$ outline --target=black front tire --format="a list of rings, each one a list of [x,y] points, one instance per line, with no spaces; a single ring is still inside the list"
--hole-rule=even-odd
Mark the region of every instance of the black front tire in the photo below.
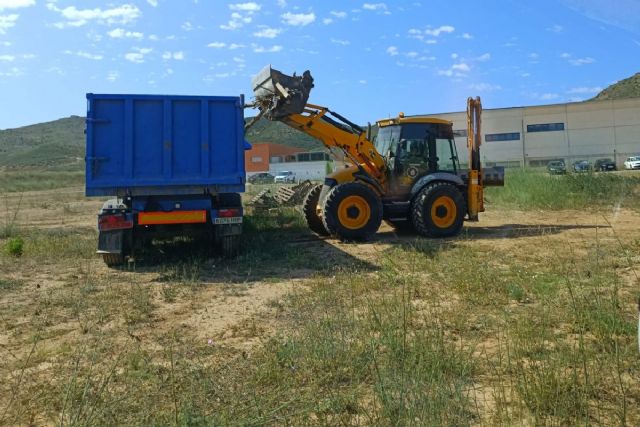
[[[366,240],[376,233],[380,226],[382,219],[383,207],[380,197],[369,187],[356,181],[335,186],[327,194],[323,210],[323,223],[326,230],[332,235],[344,240]]]
[[[466,205],[464,197],[460,190],[452,184],[444,182],[437,182],[425,186],[417,195],[413,201],[411,210],[412,222],[417,233],[426,237],[450,237],[458,235],[461,232],[466,212]]]
[[[323,185],[319,184],[311,188],[311,189],[307,194],[303,202],[303,213],[308,226],[311,231],[321,236],[327,236],[330,234],[325,227],[321,218],[317,212],[317,208],[322,190]]]

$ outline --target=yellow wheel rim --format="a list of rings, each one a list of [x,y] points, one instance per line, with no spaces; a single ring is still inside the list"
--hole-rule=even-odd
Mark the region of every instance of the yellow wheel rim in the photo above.
[[[434,202],[431,207],[431,217],[433,224],[439,228],[447,228],[454,224],[457,216],[457,207],[453,199],[448,196],[439,196]]]
[[[369,222],[371,215],[371,209],[367,201],[363,197],[355,195],[351,195],[341,201],[338,207],[338,219],[341,225],[350,230],[357,230],[362,228]]]

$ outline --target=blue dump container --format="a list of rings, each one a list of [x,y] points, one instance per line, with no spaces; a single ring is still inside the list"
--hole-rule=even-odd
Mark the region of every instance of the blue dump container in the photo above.
[[[145,241],[157,236],[169,237],[189,234],[210,235],[215,246],[226,255],[231,255],[237,251],[243,216],[240,193],[245,191],[244,150],[250,147],[244,138],[244,97],[87,94],[88,104],[86,134],[86,196],[115,196],[105,203],[98,216],[99,241],[98,251],[108,265],[117,265],[134,256]]]

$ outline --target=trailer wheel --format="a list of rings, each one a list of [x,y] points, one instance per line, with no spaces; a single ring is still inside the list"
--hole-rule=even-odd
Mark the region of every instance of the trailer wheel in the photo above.
[[[103,253],[102,255],[104,263],[109,267],[113,267],[118,266],[124,264],[125,258],[123,254],[121,252],[120,254],[114,253]]]
[[[342,240],[365,240],[376,233],[381,224],[383,211],[381,199],[369,186],[356,182],[352,182],[338,185],[332,188],[327,195],[323,211],[323,224],[329,233],[336,236]]]
[[[466,211],[466,206],[464,198],[461,192],[454,185],[444,182],[437,182],[426,186],[420,191],[413,201],[411,210],[412,216],[412,222],[415,229],[420,235],[428,237],[449,237],[457,235],[461,232]]]
[[[319,184],[311,188],[311,189],[307,194],[303,202],[303,213],[308,226],[311,231],[321,236],[328,236],[329,234],[323,223],[322,219],[318,214],[317,209],[323,185]]]

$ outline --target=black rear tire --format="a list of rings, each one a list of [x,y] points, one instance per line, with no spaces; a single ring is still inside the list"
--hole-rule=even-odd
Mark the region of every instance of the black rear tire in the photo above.
[[[369,187],[356,181],[335,186],[328,193],[324,205],[322,218],[325,229],[332,235],[344,240],[366,240],[376,233],[381,223],[383,210],[381,198]]]
[[[311,231],[321,236],[328,236],[329,233],[325,227],[321,218],[318,214],[317,209],[323,185],[319,184],[311,188],[311,189],[307,194],[303,202],[303,213],[308,226]]]
[[[466,205],[464,197],[460,190],[452,184],[445,182],[435,182],[424,187],[413,200],[411,211],[412,223],[417,233],[426,237],[451,237],[457,235],[461,232],[466,212]]]

